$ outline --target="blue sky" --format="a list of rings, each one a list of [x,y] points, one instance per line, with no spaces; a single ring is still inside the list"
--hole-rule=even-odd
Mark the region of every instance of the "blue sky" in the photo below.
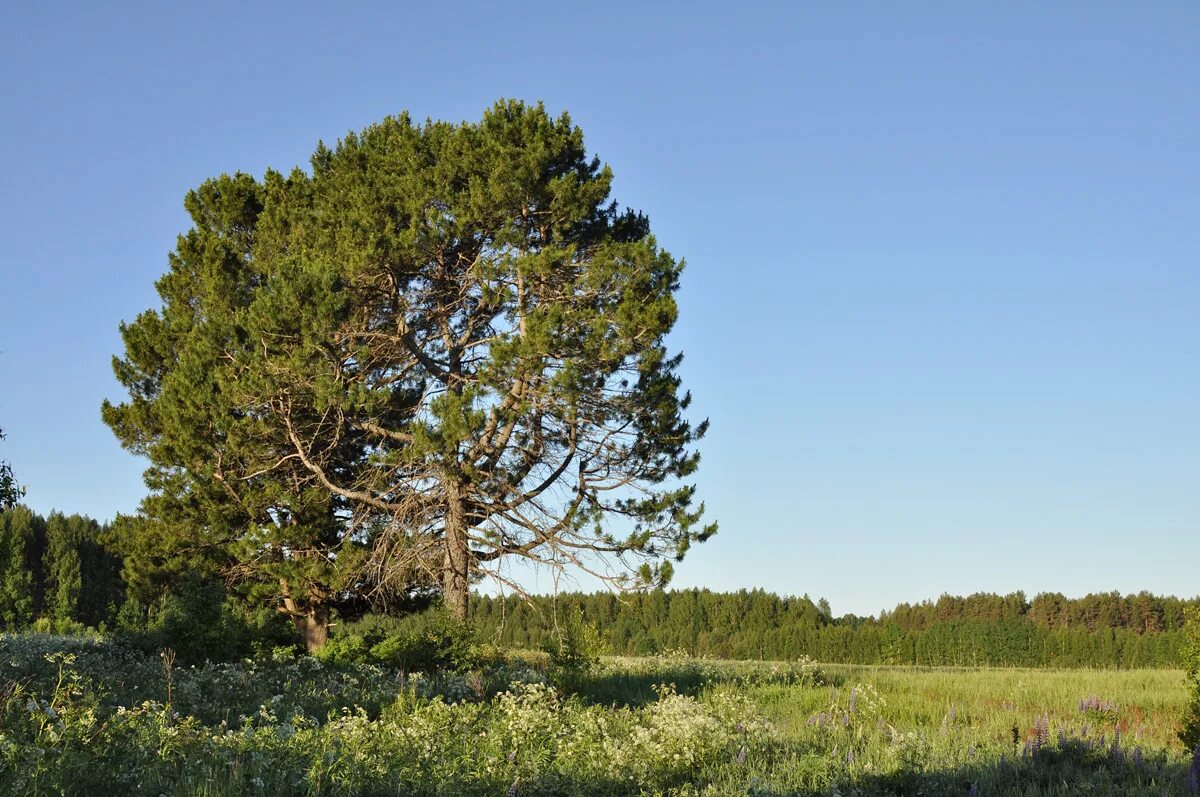
[[[574,4],[490,4],[118,4],[68,10],[10,3],[0,26],[4,176],[0,183],[0,425],[9,434],[0,451],[27,485],[30,506],[108,517],[137,508],[142,463],[121,450],[99,418],[100,399],[121,397],[110,371],[119,322],[158,302],[152,286],[185,223],[183,193],[217,173],[304,165],[314,146],[407,108],[416,118],[475,119],[497,97],[516,97],[571,111],[593,150],[616,171],[616,199],[646,211],[663,246],[688,260],[676,336],[696,412],[713,420],[698,481],[722,532],[679,566],[676,586],[754,587],[829,598],[836,612],[872,613],[898,602],[980,590],[1196,592],[1200,544],[1200,80],[1200,7],[1194,3],[1104,3]]]

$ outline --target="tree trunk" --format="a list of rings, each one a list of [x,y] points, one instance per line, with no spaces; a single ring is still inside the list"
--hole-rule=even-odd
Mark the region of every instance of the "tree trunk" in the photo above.
[[[328,639],[328,613],[317,609],[310,609],[309,613],[304,615],[294,615],[293,620],[304,641],[306,651],[312,653],[325,645]]]
[[[447,502],[445,521],[445,554],[443,570],[443,599],[446,606],[455,618],[463,621],[467,619],[469,592],[469,572],[470,560],[465,513],[462,497],[461,485],[451,478],[446,484]]]
[[[300,607],[291,594],[287,580],[281,579],[280,584],[283,597],[283,611],[288,614],[302,638],[307,652],[311,653],[323,647],[328,639],[329,617],[329,608],[326,602],[309,600],[304,608]]]

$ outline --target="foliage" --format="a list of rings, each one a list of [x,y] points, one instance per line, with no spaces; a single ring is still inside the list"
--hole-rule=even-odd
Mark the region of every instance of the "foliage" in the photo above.
[[[1188,609],[1188,621],[1186,641],[1181,660],[1187,674],[1190,693],[1190,700],[1184,718],[1180,738],[1188,748],[1200,751],[1200,607],[1193,606]]]
[[[22,505],[0,512],[0,628],[13,629],[27,628],[36,619],[45,618],[54,627],[63,629],[84,626],[97,627],[111,622],[123,595],[124,587],[120,577],[120,563],[101,543],[107,529],[89,518],[76,515],[68,516],[55,512],[45,519]]]
[[[428,672],[443,670],[463,672],[475,667],[481,659],[471,627],[455,618],[443,609],[436,608],[424,612],[398,617],[369,615],[355,622],[336,627],[330,642],[316,654],[323,660],[336,664],[365,663],[394,667],[407,672],[419,671]]]
[[[280,618],[255,618],[248,615],[241,606],[229,598],[220,583],[195,576],[183,579],[173,592],[162,597],[150,611],[150,619],[145,623],[122,629],[120,637],[124,644],[149,653],[172,649],[182,664],[232,661],[250,654],[255,647],[286,644],[290,639],[287,629],[279,627]]]
[[[585,622],[581,611],[577,608],[555,627],[555,635],[542,648],[548,654],[553,682],[562,688],[571,689],[577,688],[581,681],[596,670],[600,662],[600,656],[605,652],[600,632],[595,625]]]
[[[176,668],[172,705],[166,705],[166,678],[160,660],[104,641],[0,635],[0,658],[7,683],[0,685],[0,794],[90,794],[102,793],[205,794],[623,795],[912,794],[936,795],[1005,794],[1054,797],[1087,793],[1125,795],[1187,794],[1190,757],[1172,740],[1172,719],[1181,708],[1182,675],[1176,672],[1020,671],[829,667],[819,674],[810,663],[723,662],[674,654],[653,659],[606,660],[593,677],[634,677],[662,684],[643,700],[604,702],[591,693],[566,698],[531,670],[505,665],[493,671],[418,676],[368,663],[334,667],[309,656],[290,656]],[[1077,705],[1084,695],[1097,695],[1114,709],[1110,717],[1090,718]]]
[[[23,496],[25,491],[17,482],[10,464],[6,461],[0,461],[0,511],[14,506]],[[4,432],[0,429],[0,440],[3,440],[5,436]]]
[[[164,573],[198,568],[216,570],[255,599],[276,603],[293,615],[312,649],[322,645],[337,602],[345,597],[382,600],[436,578],[452,613],[464,620],[470,584],[511,555],[590,568],[604,556],[635,583],[663,583],[690,545],[711,535],[686,480],[699,464],[692,446],[705,432],[682,417],[690,401],[665,340],[678,315],[674,297],[683,265],[658,247],[645,217],[609,201],[612,173],[586,154],[582,133],[566,115],[552,119],[541,106],[500,101],[477,123],[414,122],[403,114],[315,150],[311,173],[221,176],[190,192],[185,203],[194,225],[180,240],[158,285],[162,306],[121,327],[126,353],[113,364],[130,400],[104,406],[104,419],[124,446],[151,459],[141,521],[128,524],[122,554],[131,568]]]
[[[632,593],[617,596],[607,592],[507,598],[477,596],[471,615],[482,637],[510,647],[540,649],[557,644],[557,634],[550,616],[580,612],[583,622],[601,629],[602,642],[609,651],[622,655],[646,655],[675,648],[723,658],[792,659],[806,654],[829,662],[951,665],[1177,667],[1185,600],[1140,594],[1117,600],[1111,595],[1089,596],[1068,603],[1062,616],[1078,618],[1065,625],[1045,625],[1019,593],[1012,596],[975,595],[964,599],[945,596],[937,601],[882,614],[880,618],[834,617],[807,597],[784,597],[758,590],[723,593],[694,589]],[[1143,605],[1162,621],[1150,631],[1135,608]],[[1105,607],[1127,607],[1129,611],[1092,611]]]

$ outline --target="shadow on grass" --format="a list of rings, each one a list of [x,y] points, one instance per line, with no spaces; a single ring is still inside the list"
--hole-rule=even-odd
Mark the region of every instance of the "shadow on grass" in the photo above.
[[[608,672],[586,676],[573,683],[566,685],[569,692],[581,698],[584,702],[596,705],[638,708],[654,702],[659,698],[658,690],[663,686],[669,686],[680,694],[695,695],[715,681],[705,675],[681,669],[675,671],[667,670],[651,673]]]
[[[842,683],[843,677],[762,663],[717,663],[691,659],[685,659],[679,662],[656,663],[653,667],[642,669],[607,668],[598,673],[589,674],[563,685],[566,691],[593,705],[628,707],[643,707],[658,700],[663,687],[682,695],[694,696],[707,688],[724,685],[737,687],[770,685],[836,686]]]
[[[763,774],[748,773],[746,794],[758,797],[827,797],[832,794],[868,797],[986,797],[990,795],[1025,795],[1041,797],[1065,797],[1076,795],[1146,795],[1152,797],[1182,797],[1196,795],[1200,773],[1161,750],[1147,755],[1138,748],[1090,750],[1071,742],[1061,748],[1044,748],[1039,752],[937,770],[909,769],[887,773],[860,772],[817,787],[798,787],[805,777],[829,764],[828,754],[801,754],[795,747],[782,742],[751,768]]]

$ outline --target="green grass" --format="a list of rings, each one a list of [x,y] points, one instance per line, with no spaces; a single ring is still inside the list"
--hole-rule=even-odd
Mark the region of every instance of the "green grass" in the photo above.
[[[333,795],[808,795],[1030,795],[1188,795],[1191,757],[1175,737],[1187,698],[1181,671],[1045,670],[829,666],[817,667],[810,662],[725,662],[679,656],[605,659],[597,672],[573,680],[565,692],[545,684],[544,658],[513,656],[482,671],[421,677],[372,665],[329,666],[305,657],[175,669],[168,680],[161,661],[105,642],[0,635],[0,794],[91,794],[95,793]]]

